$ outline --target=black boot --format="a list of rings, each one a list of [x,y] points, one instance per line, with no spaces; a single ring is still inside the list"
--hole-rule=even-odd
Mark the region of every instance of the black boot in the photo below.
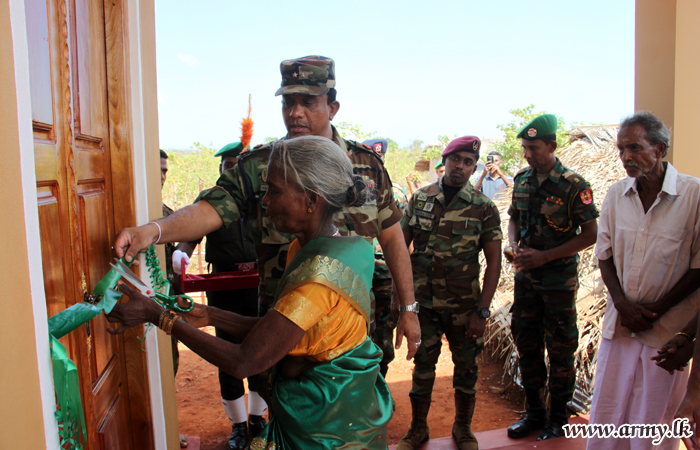
[[[248,427],[251,437],[255,437],[266,427],[267,423],[264,417],[256,415],[248,415]]]
[[[551,399],[551,406],[550,417],[537,440],[540,441],[554,438],[563,437],[564,435],[563,425],[568,424],[567,404],[567,400],[559,400]]]
[[[233,424],[232,428],[232,432],[229,437],[227,445],[229,450],[241,450],[245,449],[246,445],[247,437],[247,429],[246,422],[239,423]]]
[[[539,392],[539,389],[526,389],[527,408],[524,416],[513,424],[508,429],[508,436],[515,439],[524,438],[536,430],[542,429],[547,422],[547,417],[546,410],[542,405]]]
[[[429,429],[427,423],[427,416],[430,408],[431,400],[412,398],[410,398],[412,409],[412,419],[410,427],[407,433],[397,445],[396,450],[414,450],[429,439]]]

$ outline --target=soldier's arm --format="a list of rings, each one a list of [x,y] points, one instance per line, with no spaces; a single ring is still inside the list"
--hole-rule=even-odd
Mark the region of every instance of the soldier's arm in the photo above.
[[[157,220],[157,225],[153,222],[137,227],[123,229],[119,232],[114,245],[115,252],[118,257],[126,255],[126,259],[129,263],[139,251],[148,248],[151,244],[170,242],[192,241],[222,227],[223,221],[215,209],[207,201],[189,205],[175,212],[168,217]]]
[[[501,241],[487,242],[483,244],[483,249],[486,262],[486,268],[484,274],[484,278],[483,287],[479,303],[479,307],[489,307],[497,287],[500,276],[501,266]]]
[[[546,254],[546,258],[547,262],[574,255],[579,252],[595,244],[598,230],[597,221],[594,219],[581,225],[581,233],[558,247],[542,252]]]

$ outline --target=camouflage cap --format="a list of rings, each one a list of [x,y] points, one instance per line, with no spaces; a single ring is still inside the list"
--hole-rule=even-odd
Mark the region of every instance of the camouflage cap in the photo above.
[[[540,139],[545,136],[556,134],[558,128],[558,124],[556,116],[552,114],[543,114],[533,119],[520,130],[517,135],[517,139],[533,140]]]
[[[282,77],[281,87],[275,92],[275,96],[291,94],[324,95],[335,86],[334,61],[330,58],[312,55],[294,59],[282,61],[280,65],[280,69]]]

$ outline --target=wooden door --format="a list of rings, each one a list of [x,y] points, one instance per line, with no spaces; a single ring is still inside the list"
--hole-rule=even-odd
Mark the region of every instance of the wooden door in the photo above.
[[[126,100],[123,11],[121,1],[69,0],[26,0],[26,7],[38,206],[47,307],[49,317],[83,299],[83,294],[90,291],[110,268],[111,248],[117,227],[133,225],[133,187],[130,154],[126,132],[128,111]],[[92,450],[153,448],[144,357],[132,336],[112,336],[105,331],[111,326],[102,314],[61,339],[78,367],[87,429],[86,448]]]

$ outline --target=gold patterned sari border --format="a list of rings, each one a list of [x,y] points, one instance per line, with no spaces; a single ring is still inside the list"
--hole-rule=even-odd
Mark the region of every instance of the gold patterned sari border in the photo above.
[[[310,283],[315,283],[323,285],[331,289],[340,295],[358,311],[369,326],[369,317],[365,311],[349,294],[332,282],[322,278],[310,277],[285,288],[280,297],[282,297],[292,290]]]

